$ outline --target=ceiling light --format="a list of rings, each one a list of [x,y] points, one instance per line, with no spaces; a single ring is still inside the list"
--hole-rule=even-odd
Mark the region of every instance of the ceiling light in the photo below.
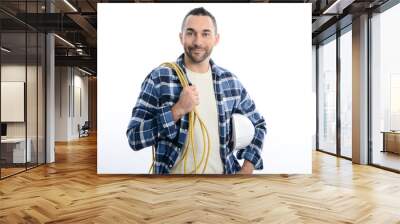
[[[79,70],[84,73],[89,75],[92,76],[92,74],[87,71],[82,69],[78,67],[78,71]]]
[[[75,45],[74,45],[65,39],[60,36],[56,34],[53,35],[68,45],[74,48],[75,48]]]
[[[1,51],[3,51],[7,53],[10,53],[12,51],[4,47],[1,47],[1,49],[0,47]]]
[[[73,11],[78,12],[78,10],[69,2],[67,1],[69,0],[64,0],[64,1]]]
[[[337,0],[325,10],[324,11],[322,14],[342,14],[344,9],[354,2],[356,0]]]

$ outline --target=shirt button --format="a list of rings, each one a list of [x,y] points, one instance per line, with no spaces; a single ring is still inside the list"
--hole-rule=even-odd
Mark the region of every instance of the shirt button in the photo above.
[[[173,165],[171,164],[170,163],[169,168],[172,168]]]

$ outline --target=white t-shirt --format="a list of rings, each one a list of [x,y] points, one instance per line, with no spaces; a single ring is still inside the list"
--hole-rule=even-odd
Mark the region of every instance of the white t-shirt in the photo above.
[[[212,78],[211,68],[205,73],[196,73],[186,68],[187,76],[190,81],[196,88],[199,94],[199,105],[197,106],[197,110],[207,129],[210,139],[211,144],[207,166],[204,173],[207,174],[223,174],[223,166],[220,153],[219,133],[217,103],[215,97],[214,86]],[[196,158],[197,165],[201,161],[203,150],[203,134],[199,122],[195,122],[194,135]],[[189,173],[194,170],[194,162],[191,147],[189,146],[187,154],[186,173]],[[171,174],[184,174],[184,160],[177,166],[176,164],[171,170]],[[197,172],[197,174],[201,173],[203,169],[207,155],[205,150],[203,162]],[[189,135],[188,135],[182,150],[183,151],[188,143]],[[181,153],[176,163],[181,159],[183,153]]]

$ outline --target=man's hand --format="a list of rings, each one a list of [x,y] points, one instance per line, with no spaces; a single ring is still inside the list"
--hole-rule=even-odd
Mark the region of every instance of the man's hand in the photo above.
[[[246,160],[245,160],[241,169],[237,174],[252,174],[254,169],[254,167],[252,163],[250,161]]]
[[[180,95],[180,97],[178,101],[171,109],[173,116],[173,118],[175,122],[181,118],[181,117],[190,112],[194,110],[195,106],[199,105],[199,97],[198,92],[195,86],[186,86],[188,87],[184,87]]]

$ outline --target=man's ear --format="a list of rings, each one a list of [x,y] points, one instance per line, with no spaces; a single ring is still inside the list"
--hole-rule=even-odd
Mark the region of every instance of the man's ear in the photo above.
[[[220,36],[218,32],[215,37],[215,47],[219,42]]]
[[[179,38],[182,45],[183,45],[183,38],[182,33],[179,33]]]

